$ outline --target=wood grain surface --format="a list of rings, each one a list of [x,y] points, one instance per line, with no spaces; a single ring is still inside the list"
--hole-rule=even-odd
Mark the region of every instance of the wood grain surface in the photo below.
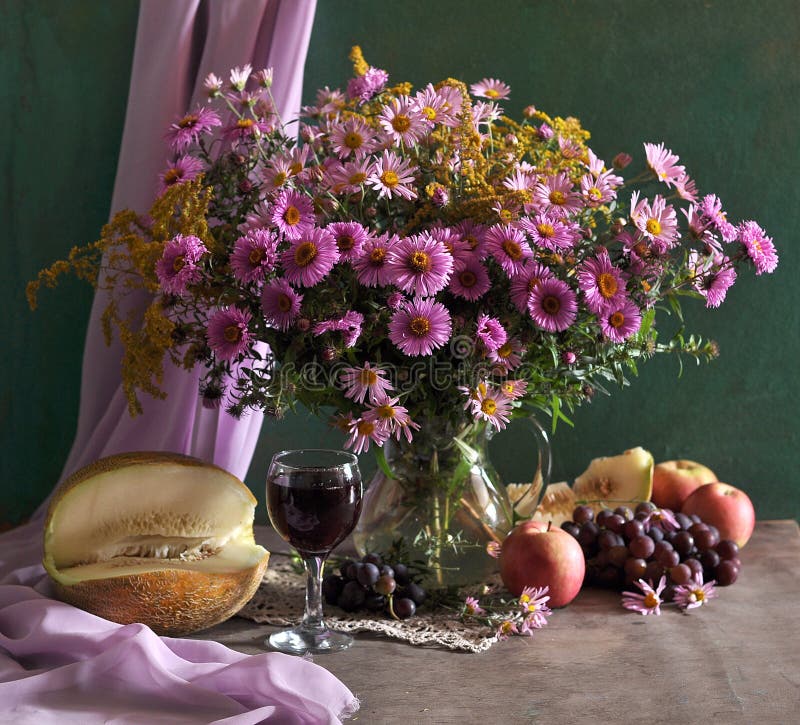
[[[617,593],[587,589],[569,606],[553,613],[548,626],[531,637],[517,637],[499,643],[483,654],[458,653],[436,648],[420,648],[374,636],[360,635],[349,651],[314,658],[337,676],[361,699],[361,709],[352,722],[388,724],[401,723],[461,724],[482,723],[629,723],[637,725],[663,723],[786,723],[800,722],[800,638],[798,634],[798,603],[800,599],[800,531],[795,521],[760,521],[750,542],[742,552],[743,569],[736,584],[718,590],[720,597],[686,615],[668,606],[659,617],[639,615],[622,609]],[[195,637],[216,639],[237,650],[250,653],[265,651],[263,640],[274,628],[235,618]],[[260,543],[276,545],[270,531],[259,530]]]

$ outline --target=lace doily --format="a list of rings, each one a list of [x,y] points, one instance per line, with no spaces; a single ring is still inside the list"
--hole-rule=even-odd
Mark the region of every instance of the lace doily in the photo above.
[[[360,612],[349,614],[333,607],[325,607],[325,620],[331,628],[346,632],[370,632],[377,633],[418,646],[441,646],[449,649],[478,653],[488,650],[497,640],[493,631],[484,624],[463,622],[451,611],[430,611],[424,604],[411,619],[400,621],[392,620],[382,613]],[[291,626],[299,622],[303,614],[305,591],[305,576],[293,571],[289,558],[273,556],[262,583],[253,597],[237,615],[264,625]]]

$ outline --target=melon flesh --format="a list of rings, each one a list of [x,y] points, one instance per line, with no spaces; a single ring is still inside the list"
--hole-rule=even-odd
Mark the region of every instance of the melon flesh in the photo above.
[[[51,502],[44,534],[44,564],[61,599],[118,623],[144,622],[160,634],[180,635],[208,627],[232,616],[254,595],[266,569],[269,553],[254,542],[253,527],[256,500],[243,482],[221,469],[188,457],[159,453],[137,453],[105,458],[78,472],[66,482]]]

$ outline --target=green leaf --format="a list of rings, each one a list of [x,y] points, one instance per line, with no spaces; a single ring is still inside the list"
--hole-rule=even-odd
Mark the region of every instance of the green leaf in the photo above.
[[[397,477],[392,471],[386,459],[384,451],[382,446],[375,446],[373,449],[377,465],[386,476],[391,479],[396,479]]]

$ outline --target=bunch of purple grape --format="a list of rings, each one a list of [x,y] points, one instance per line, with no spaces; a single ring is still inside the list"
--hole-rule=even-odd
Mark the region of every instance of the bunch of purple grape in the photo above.
[[[339,566],[339,574],[330,574],[323,577],[322,592],[326,602],[347,612],[366,610],[374,612],[383,612],[396,619],[407,619],[415,614],[417,607],[423,604],[427,596],[426,592],[414,579],[409,567],[402,563],[385,563],[378,553],[369,553],[359,561],[347,559]]]
[[[699,517],[658,509],[651,502],[642,502],[633,510],[623,505],[613,510],[605,508],[596,513],[591,506],[581,505],[575,508],[572,521],[564,521],[562,528],[575,537],[582,548],[586,562],[585,584],[615,588],[627,587],[639,579],[656,583],[665,575],[668,585],[663,595],[668,602],[675,586],[687,583],[701,573],[705,582],[714,579],[719,586],[731,585],[737,580],[741,564],[738,545],[732,540],[721,540],[717,528],[701,521]],[[675,529],[665,521],[673,517],[679,528]],[[659,522],[659,511],[668,512]]]

